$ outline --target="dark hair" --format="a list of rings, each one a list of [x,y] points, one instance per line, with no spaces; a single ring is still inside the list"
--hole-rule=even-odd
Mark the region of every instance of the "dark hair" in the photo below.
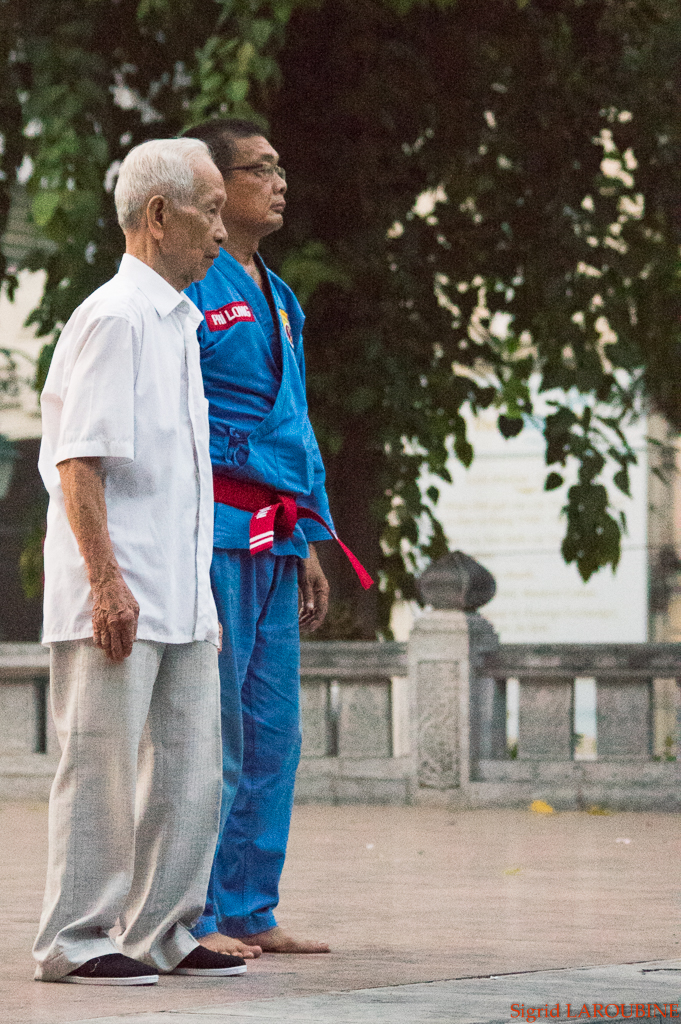
[[[220,171],[225,177],[234,161],[236,149],[235,144],[236,140],[261,136],[265,134],[261,126],[252,121],[235,118],[214,118],[187,129],[182,133],[184,137],[200,139],[209,146],[213,160]]]

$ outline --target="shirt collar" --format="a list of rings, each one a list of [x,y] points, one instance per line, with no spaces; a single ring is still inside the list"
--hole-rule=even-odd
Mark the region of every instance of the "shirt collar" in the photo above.
[[[140,289],[153,305],[160,317],[164,318],[176,309],[181,316],[186,317],[195,327],[203,320],[203,316],[193,302],[183,293],[178,291],[167,281],[147,264],[130,254],[126,252],[122,257],[118,273],[132,282]]]

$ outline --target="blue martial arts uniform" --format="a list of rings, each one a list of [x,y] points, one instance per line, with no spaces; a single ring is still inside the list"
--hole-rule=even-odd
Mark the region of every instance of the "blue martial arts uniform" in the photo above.
[[[205,911],[194,931],[196,938],[215,931],[234,936],[252,935],[274,927],[279,881],[286,851],[296,770],[301,753],[297,557],[307,557],[309,541],[329,539],[323,527],[311,520],[299,520],[290,539],[275,540],[271,551],[249,554],[250,513],[215,502],[214,550],[211,576],[219,617],[224,629],[223,649],[219,659],[222,697],[223,779],[222,821]],[[300,504],[317,511],[332,526],[324,484],[325,472],[307,412],[302,334],[304,315],[291,289],[260,262],[261,273],[269,285],[272,304],[238,262],[223,250],[204,280],[189,287],[186,293],[205,315],[198,332],[205,391],[209,406],[211,460],[216,470],[238,479],[256,482],[297,496]]]

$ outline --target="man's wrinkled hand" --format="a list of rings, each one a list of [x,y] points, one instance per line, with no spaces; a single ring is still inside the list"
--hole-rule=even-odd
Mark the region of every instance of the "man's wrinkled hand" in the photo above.
[[[95,646],[101,649],[109,659],[115,662],[121,662],[130,655],[136,638],[139,613],[139,605],[120,575],[93,586],[93,638]]]
[[[313,546],[309,545],[309,557],[305,559],[299,559],[298,580],[300,595],[299,622],[300,628],[307,632],[313,632],[322,624],[328,611],[329,585],[324,574]]]

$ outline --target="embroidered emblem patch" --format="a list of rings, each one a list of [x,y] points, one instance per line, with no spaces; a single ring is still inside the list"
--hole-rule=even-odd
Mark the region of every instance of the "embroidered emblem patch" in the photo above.
[[[238,430],[238,428],[228,427],[228,435],[225,439],[225,448],[224,452],[226,461],[231,462],[241,467],[245,465],[248,460],[250,452],[248,439],[249,435],[249,431]]]
[[[218,309],[205,311],[205,317],[208,328],[211,332],[224,331],[237,322],[255,322],[255,317],[249,305],[242,301],[238,301],[226,304]]]
[[[289,319],[288,315],[285,310],[280,308],[279,312],[286,336],[292,348],[294,347],[294,341]]]

